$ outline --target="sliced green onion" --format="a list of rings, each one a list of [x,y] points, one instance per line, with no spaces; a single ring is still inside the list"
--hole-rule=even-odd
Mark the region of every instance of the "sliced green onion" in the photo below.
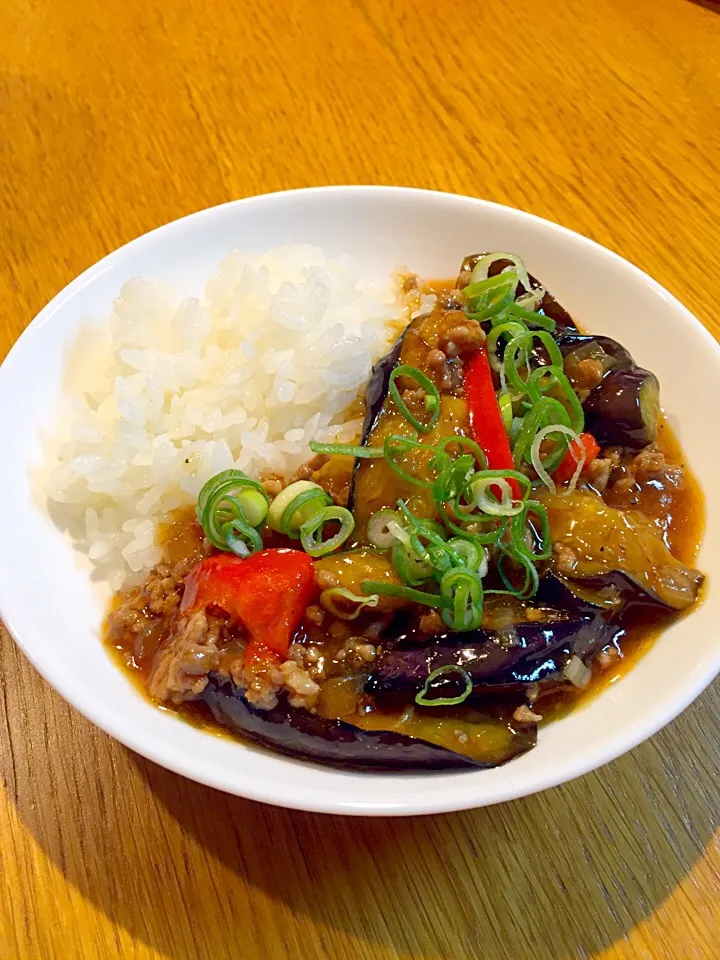
[[[508,518],[492,518],[475,515],[459,518],[457,522],[449,516],[445,508],[442,504],[439,508],[440,516],[448,529],[454,533],[462,537],[472,536],[474,541],[484,546],[499,542],[505,530]],[[484,522],[492,524],[491,529],[485,533],[475,532],[471,533],[466,529],[470,524],[480,525]]]
[[[504,481],[510,491],[507,479],[514,479],[523,489],[521,499],[525,500],[529,496],[532,484],[528,476],[520,471],[511,469],[490,470],[476,471],[469,478],[463,493],[466,503],[461,502],[461,498],[455,498],[454,509],[467,518],[477,505],[473,490],[479,481],[483,481],[483,488],[486,480],[488,485],[492,485],[492,481]],[[486,512],[492,516],[503,516],[494,510],[490,510]],[[502,488],[501,484],[497,484]]]
[[[482,624],[483,600],[483,592],[482,581],[479,574],[464,567],[452,569],[443,576],[441,583],[441,594],[444,604],[441,614],[443,621],[454,631],[466,631],[476,629]]]
[[[447,546],[454,556],[459,559],[462,564],[478,573],[483,578],[487,573],[489,562],[488,554],[482,545],[473,543],[470,539],[463,537],[455,537],[448,541]]]
[[[409,545],[397,541],[393,544],[391,555],[393,566],[403,582],[412,586],[416,586],[425,582],[432,578],[434,571],[429,559],[421,559]],[[423,554],[427,555],[425,550]]]
[[[262,541],[255,528],[262,524],[268,512],[268,496],[260,484],[239,470],[230,469],[217,474],[204,485],[199,494],[196,509],[196,516],[210,542],[220,550],[236,552],[239,556],[246,556],[262,548]]]
[[[509,306],[507,313],[527,323],[535,324],[541,328],[549,332],[553,332],[556,327],[556,322],[546,315],[538,313],[526,308],[522,301],[523,298],[519,298],[515,303]]]
[[[359,445],[326,443],[311,441],[309,444],[310,449],[317,454],[334,455],[345,455],[357,458],[379,458],[384,456],[382,447],[372,447]]]
[[[498,358],[497,353],[498,340],[502,337],[506,339],[508,343],[520,336],[529,333],[528,329],[524,323],[509,321],[494,326],[489,332],[486,340],[489,359],[491,365],[495,370],[499,371],[503,362]]]
[[[438,581],[442,579],[442,576],[454,567],[459,565],[457,555],[453,552],[445,545],[441,547],[432,544],[427,547],[427,555],[432,568],[433,574]]]
[[[529,599],[536,594],[539,584],[539,577],[534,563],[526,554],[510,552],[504,549],[497,561],[497,569],[502,581],[506,587],[506,591],[498,590],[488,590],[487,593],[497,594],[506,592],[520,599]],[[522,587],[516,587],[509,578],[505,570],[505,564],[507,560],[514,562],[523,569],[525,577]]]
[[[523,461],[531,464],[530,451],[537,432],[543,427],[552,424],[561,424],[568,427],[570,419],[566,409],[559,401],[551,397],[541,397],[524,417],[513,448],[513,456],[516,466],[520,467]],[[552,454],[544,463],[545,469],[553,471],[564,455],[564,450],[560,449]]]
[[[513,302],[519,280],[516,272],[509,271],[469,284],[463,291],[468,301],[465,310],[468,317],[481,323],[501,313]]]
[[[430,463],[430,467],[434,467],[437,472],[437,477],[432,486],[432,498],[438,504],[453,500],[464,488],[470,477],[474,472],[473,468],[474,458],[469,454],[463,455],[452,461],[449,456],[439,451]]]
[[[465,435],[457,434],[451,434],[437,441],[435,446],[437,450],[442,452],[447,453],[447,447],[456,444],[461,448],[466,448],[473,454],[481,469],[487,469],[487,459],[485,454],[481,447],[473,440]]]
[[[433,482],[411,475],[395,461],[395,456],[404,456],[414,449],[420,449],[431,454],[435,451],[435,447],[421,443],[410,438],[398,435],[391,435],[386,437],[383,445],[384,455],[388,465],[401,479],[407,483],[427,489],[431,488]]]
[[[398,538],[397,532],[402,523],[401,514],[391,509],[381,509],[371,516],[367,524],[367,538],[372,545],[379,549],[390,549]],[[409,535],[406,540],[409,542]]]
[[[549,559],[552,554],[553,539],[547,510],[544,505],[536,501],[527,501],[524,505],[522,513],[513,518],[510,524],[511,537],[515,554],[525,556],[532,562]],[[533,536],[540,543],[540,548],[536,551],[531,550],[525,543],[525,534],[529,520],[533,515],[539,522],[539,530],[536,524],[531,524]]]
[[[513,419],[513,404],[511,396],[506,392],[500,392],[498,399],[498,403],[502,421],[506,432],[509,436],[511,434]]]
[[[390,374],[388,392],[396,404],[400,412],[417,431],[424,433],[430,432],[437,422],[440,415],[440,397],[438,389],[428,377],[414,366],[402,364],[395,367]],[[431,410],[430,420],[426,423],[421,422],[412,414],[400,393],[396,381],[399,376],[407,377],[417,382],[427,395],[434,398],[434,405]]]
[[[522,510],[523,505],[522,501],[514,501],[512,489],[506,477],[493,478],[481,475],[473,478],[469,488],[474,503],[483,513],[493,516],[512,516]],[[495,493],[500,490],[500,499]]]
[[[552,365],[537,368],[528,376],[527,388],[530,395],[536,397],[555,389],[554,399],[559,399],[568,411],[570,425],[576,432],[581,433],[584,428],[584,412],[578,396],[569,381],[562,368]],[[556,396],[559,390],[561,397]]]
[[[516,391],[522,394],[528,392],[527,382],[520,377],[517,367],[517,357],[521,350],[525,358],[522,362],[529,365],[529,357],[533,347],[533,342],[536,340],[544,346],[550,359],[550,365],[563,368],[563,358],[556,341],[545,330],[534,330],[520,334],[508,343],[503,356],[503,366],[506,379]]]
[[[511,253],[494,252],[485,255],[477,261],[472,271],[470,279],[471,284],[488,278],[489,271],[493,264],[499,261],[508,261],[511,266],[503,269],[499,276],[511,269],[516,273],[525,290],[531,289],[531,283],[528,272],[523,261],[517,256]]]
[[[439,402],[438,398],[432,394],[426,394],[425,399],[425,406],[427,410],[431,412],[436,410],[438,406]]]
[[[319,484],[306,480],[301,480],[293,483],[280,492],[270,506],[267,519],[268,526],[275,531],[286,535],[294,539],[299,538],[299,528],[304,522],[321,510],[323,506],[332,502],[330,497]]]
[[[303,523],[300,527],[300,537],[303,548],[310,557],[320,557],[330,553],[343,544],[352,533],[355,527],[355,521],[353,515],[347,508],[338,506],[326,506]],[[324,525],[330,521],[339,521],[341,525],[339,531],[326,541],[322,540]]]
[[[333,587],[323,591],[320,596],[320,603],[326,610],[339,619],[350,620],[356,619],[365,607],[375,608],[379,602],[379,595],[363,596],[355,594],[346,588],[338,587]],[[338,600],[348,601],[356,606],[349,611],[338,604]]]
[[[570,438],[570,442],[577,442],[578,447],[585,450],[577,433],[571,428],[561,424],[551,424],[539,430],[532,443],[530,453],[530,460],[539,478],[552,493],[556,493],[556,486],[552,478],[545,468],[540,453],[540,447],[544,440],[550,436],[559,434]],[[568,445],[566,444],[561,448],[563,457]],[[580,471],[584,465],[585,457],[583,452]]]
[[[362,581],[361,588],[370,595],[374,594],[405,599],[434,608],[440,608],[444,605],[442,598],[437,594],[422,591],[406,586],[395,584],[385,581]]]
[[[243,558],[249,557],[252,553],[262,550],[263,546],[262,538],[256,529],[238,517],[223,524],[220,529],[225,544],[221,549],[228,550]]]
[[[458,665],[451,664],[440,667],[431,672],[426,679],[422,689],[415,697],[416,704],[423,706],[455,706],[464,702],[472,694],[473,684],[472,679],[469,673]],[[461,695],[451,698],[441,697],[428,699],[427,696],[433,683],[441,677],[452,673],[460,675],[465,684],[465,689]]]

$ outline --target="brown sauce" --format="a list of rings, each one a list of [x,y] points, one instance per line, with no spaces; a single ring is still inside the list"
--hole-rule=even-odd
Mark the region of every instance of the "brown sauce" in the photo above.
[[[694,564],[704,528],[704,499],[698,483],[686,463],[680,445],[666,421],[662,418],[656,445],[669,463],[684,469],[671,472],[624,492],[606,492],[605,499],[612,506],[627,510],[639,510],[656,524],[673,555],[688,566]],[[599,658],[592,664],[592,679],[582,691],[566,684],[540,696],[537,707],[546,722],[560,718],[620,680],[646,652],[660,633],[680,615],[666,612],[648,612],[647,608],[622,612],[624,634],[616,643],[614,660]],[[421,735],[422,717],[414,721],[402,720],[398,711],[389,711],[362,700],[360,695],[364,674],[360,670],[356,674],[332,676],[324,682],[317,712],[326,717],[343,717],[365,728],[386,728],[390,720],[406,732]],[[159,529],[158,538],[169,567],[184,563],[190,566],[207,555],[201,528],[195,519],[193,506],[175,511]],[[106,631],[106,642],[114,657],[143,693],[155,653],[162,638],[162,623],[155,624],[139,637],[127,633],[119,636]],[[352,632],[352,624],[327,616],[322,627],[304,624],[305,641],[321,645],[330,660]],[[333,458],[321,472],[320,482],[339,499],[347,486],[352,465],[348,458]],[[164,707],[178,712],[188,720],[218,734],[227,734],[213,720],[204,704],[185,703],[178,707]],[[378,503],[385,505],[383,465],[378,461],[370,462],[377,474],[368,488],[376,490]],[[464,400],[443,397],[443,402],[458,405],[456,432],[463,433]],[[426,284],[423,290],[441,295],[452,289],[453,283],[439,281]],[[371,502],[357,505],[365,519],[378,507]],[[362,578],[375,579],[394,574],[373,569]],[[267,538],[267,546],[290,545],[273,534]],[[403,432],[404,422],[388,423],[388,431]],[[231,646],[228,656],[238,656],[243,648]],[[329,566],[333,564],[332,556],[321,562]],[[118,607],[121,599],[116,597],[111,610]],[[417,512],[421,512],[421,504],[413,504]]]

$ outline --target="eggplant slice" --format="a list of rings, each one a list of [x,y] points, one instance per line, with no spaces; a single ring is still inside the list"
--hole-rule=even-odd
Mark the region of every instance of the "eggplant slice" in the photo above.
[[[581,334],[570,316],[551,294],[546,291],[539,305],[539,311],[554,320],[557,325],[553,335],[566,359],[572,353],[592,348],[607,361],[602,379],[583,403],[587,428],[602,445],[616,445],[640,449],[653,442],[657,437],[660,411],[659,398],[659,383],[655,375],[636,364],[631,355],[622,345],[608,337]],[[486,254],[476,254],[464,259],[457,282],[458,288],[462,289],[467,285],[474,266]],[[505,267],[512,266],[511,261],[499,258],[488,270],[488,276],[497,276]],[[544,363],[548,360],[543,348],[537,348],[534,352],[536,362]],[[531,290],[539,288],[540,282],[530,274]],[[521,283],[516,294],[516,298],[527,292]]]
[[[615,445],[641,449],[657,439],[660,415],[659,383],[654,374],[637,365],[628,351],[620,344],[608,337],[563,333],[555,336],[568,366],[575,359],[590,357],[600,360],[605,370],[600,382],[589,394],[583,403],[587,428],[596,438],[601,445]]]
[[[555,558],[556,570],[569,582],[580,585],[587,591],[613,591],[620,601],[662,606],[669,610],[684,610],[696,602],[704,577],[702,573],[683,564],[671,554],[653,523],[637,511],[618,509],[609,505],[595,493],[576,491],[569,495],[561,496],[544,493],[539,497],[546,506],[554,541],[567,549],[560,569]]]
[[[451,357],[439,368],[433,365],[431,356],[452,330],[461,325],[466,327],[471,323],[459,310],[437,307],[431,313],[418,317],[410,323],[388,354],[375,364],[366,389],[366,412],[360,439],[360,446],[381,446],[388,435],[404,436],[417,441],[418,435],[399,410],[389,393],[390,377],[395,367],[400,364],[412,366],[423,372],[434,384],[440,396],[440,415],[432,431],[420,434],[419,443],[433,445],[448,435],[462,435],[468,431],[467,408],[461,393],[461,361]],[[398,497],[406,500],[413,511],[423,516],[434,516],[436,510],[429,492],[403,481],[382,458],[365,459],[356,458],[347,506],[354,512],[356,523],[356,546],[366,543],[366,522],[374,512],[385,507],[395,508]],[[404,467],[419,474],[426,470],[430,456],[420,449],[402,458]],[[397,382],[401,391],[416,386],[409,378],[406,383]]]
[[[577,328],[572,318],[553,296],[546,290],[539,304],[539,312],[554,320],[562,332],[569,331],[577,332]],[[456,283],[457,288],[462,290],[468,284],[473,270],[478,261],[487,254],[483,252],[466,257],[463,261]],[[507,267],[512,266],[512,262],[505,259],[499,258],[488,268],[488,276],[495,276],[499,274]],[[526,290],[522,283],[517,286],[516,299],[524,294],[540,287],[542,283],[532,275],[528,274],[532,290]]]
[[[512,694],[522,691],[529,684],[561,681],[563,669],[571,656],[578,656],[586,665],[607,645],[619,639],[625,629],[616,618],[623,605],[623,600],[602,590],[580,589],[549,571],[543,578],[535,600],[543,618],[514,622],[506,627],[436,635],[428,635],[416,628],[407,628],[408,621],[403,613],[397,615],[382,638],[382,651],[366,684],[366,692],[374,694],[416,693],[421,690],[429,674],[441,666],[454,665],[466,670],[473,683],[472,701],[493,694]]]
[[[473,725],[466,720],[448,716],[445,721],[463,736],[456,739],[466,752],[457,752],[439,744],[392,729],[362,728],[341,720],[327,719],[302,709],[291,707],[284,698],[270,711],[256,710],[244,697],[243,690],[230,680],[212,673],[202,697],[218,723],[248,739],[290,756],[343,768],[364,771],[406,772],[488,768],[503,763],[532,748],[536,741],[536,727],[531,724],[515,727],[506,722],[506,735],[501,743],[495,736],[490,749],[485,746],[491,722],[487,717],[486,729],[477,724],[478,743],[468,745],[468,731]],[[439,722],[434,713],[429,723],[420,718],[400,717],[394,726],[428,731],[432,737]]]

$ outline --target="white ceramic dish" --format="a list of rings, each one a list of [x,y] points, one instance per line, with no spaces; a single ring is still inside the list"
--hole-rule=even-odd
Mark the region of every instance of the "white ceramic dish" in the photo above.
[[[720,573],[720,457],[715,439],[720,397],[720,348],[695,318],[663,288],[619,256],[564,228],[513,209],[459,196],[398,188],[342,187],[305,190],[256,197],[196,213],[137,239],[96,264],[62,291],[27,328],[0,369],[0,434],[4,439],[0,522],[5,547],[0,556],[0,610],[9,629],[34,666],[79,711],[130,748],[179,773],[229,792],[278,805],[331,813],[408,815],[473,808],[526,795],[584,774],[632,748],[679,714],[720,670],[720,593],[712,589]],[[707,496],[707,527],[699,565],[709,575],[710,589],[701,607],[672,626],[626,677],[572,715],[541,730],[537,748],[505,766],[487,771],[427,775],[357,774],[289,760],[224,737],[209,735],[150,705],[110,659],[97,636],[104,607],[67,540],[55,529],[30,487],[29,472],[42,460],[39,433],[50,424],[61,383],[64,349],[84,319],[105,316],[124,279],[140,275],[170,281],[184,294],[198,293],[221,259],[233,248],[260,251],[283,243],[315,243],[330,254],[349,252],[372,270],[388,271],[403,263],[424,276],[452,276],[464,254],[483,249],[515,250],[585,328],[618,338],[660,378],[663,404]]]

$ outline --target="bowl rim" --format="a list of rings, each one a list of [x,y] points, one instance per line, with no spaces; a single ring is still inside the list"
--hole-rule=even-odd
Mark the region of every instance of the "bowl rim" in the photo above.
[[[419,815],[457,811],[516,799],[546,790],[597,769],[636,747],[678,716],[709,685],[720,670],[720,644],[717,655],[708,668],[687,678],[674,699],[638,718],[631,727],[610,735],[602,749],[578,754],[575,762],[559,770],[553,767],[521,788],[499,785],[490,798],[479,797],[469,804],[466,800],[454,801],[452,792],[427,802],[417,796],[404,805],[332,797],[328,800],[294,797],[290,788],[284,796],[278,796],[276,788],[266,791],[262,782],[249,780],[240,788],[222,777],[168,757],[130,729],[119,729],[114,722],[112,709],[98,709],[88,704],[65,681],[52,677],[51,665],[39,661],[15,627],[12,596],[8,593],[0,564],[0,616],[12,638],[36,670],[66,701],[94,724],[130,749],[167,769],[214,788],[250,799],[288,808],[329,814],[373,816]],[[638,267],[610,249],[564,226],[517,208],[467,195],[410,187],[347,184],[290,189],[254,195],[200,209],[159,226],[123,244],[90,266],[57,293],[23,330],[0,365],[0,377],[22,360],[22,356],[57,312],[84,287],[111,268],[129,247],[141,247],[188,222],[211,217],[216,211],[248,206],[272,199],[291,199],[298,196],[364,194],[425,198],[432,197],[485,210],[509,213],[518,220],[539,225],[613,262],[656,293],[693,325],[720,367],[720,346],[704,325],[673,295]],[[274,754],[276,759],[288,761],[282,754]],[[359,774],[371,780],[377,774]]]

